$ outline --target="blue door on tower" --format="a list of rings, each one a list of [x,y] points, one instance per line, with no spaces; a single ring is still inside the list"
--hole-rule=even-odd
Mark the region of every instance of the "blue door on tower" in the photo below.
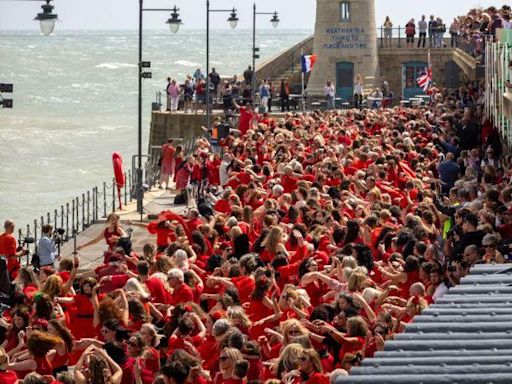
[[[404,100],[407,100],[418,95],[424,94],[423,90],[418,86],[417,81],[418,77],[425,73],[428,66],[428,62],[421,62],[406,62],[402,64],[402,95]]]
[[[346,101],[351,102],[353,97],[354,75],[354,64],[350,62],[338,62],[336,65],[336,97],[342,99],[342,103]]]

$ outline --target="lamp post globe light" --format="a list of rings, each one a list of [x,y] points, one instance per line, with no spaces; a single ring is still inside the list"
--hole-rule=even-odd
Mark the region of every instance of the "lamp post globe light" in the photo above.
[[[230,26],[232,29],[236,29],[237,25],[239,20],[237,16],[237,12],[235,8],[233,8],[231,12],[231,14],[227,21],[228,21]]]
[[[180,20],[178,10],[175,5],[172,11],[171,16],[167,21],[166,24],[168,24],[171,32],[173,33],[177,33],[182,23],[181,18]]]
[[[58,15],[52,12],[54,8],[50,3],[51,0],[45,0],[47,3],[42,5],[43,12],[39,14],[33,19],[40,22],[40,29],[42,33],[46,36],[50,35],[53,32]]]
[[[252,94],[252,104],[253,110],[255,105],[256,90],[257,86],[256,81],[256,59],[260,58],[259,52],[259,48],[256,47],[256,19],[257,15],[272,15],[270,22],[274,29],[278,27],[280,20],[279,20],[277,11],[271,12],[257,12],[256,3],[254,3],[253,8],[253,45],[252,52],[253,50],[252,57],[252,71],[253,71],[251,88]]]
[[[277,12],[274,12],[274,14],[271,20],[270,21],[273,27],[273,28],[277,28],[279,24],[280,20],[279,20]]]
[[[210,9],[210,0],[206,0],[206,64],[206,116],[206,126],[209,127],[211,126],[211,118],[212,100],[210,88],[210,79],[209,75],[210,69],[209,65],[210,45],[209,39],[210,27],[210,12],[226,13],[230,13],[230,16],[227,20],[229,24],[232,29],[236,29],[239,19],[237,16],[237,12],[236,8],[229,9]]]

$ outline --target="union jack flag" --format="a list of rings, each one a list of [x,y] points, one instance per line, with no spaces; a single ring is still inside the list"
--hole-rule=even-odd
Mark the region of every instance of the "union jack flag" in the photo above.
[[[428,53],[428,68],[426,68],[424,73],[420,76],[417,79],[417,83],[424,92],[427,92],[432,82],[433,78],[432,66],[430,58],[430,50]]]

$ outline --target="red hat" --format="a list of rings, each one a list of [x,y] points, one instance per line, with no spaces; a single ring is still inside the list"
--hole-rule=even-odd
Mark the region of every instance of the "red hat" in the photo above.
[[[225,241],[221,243],[219,247],[222,250],[227,249],[225,248],[231,247],[231,243],[227,241]]]

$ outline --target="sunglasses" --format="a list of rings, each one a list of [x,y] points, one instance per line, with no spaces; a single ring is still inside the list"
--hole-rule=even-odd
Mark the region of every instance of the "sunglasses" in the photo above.
[[[102,328],[101,331],[102,334],[105,334],[109,332],[111,330],[104,328]]]
[[[125,345],[130,346],[135,348],[139,346],[138,345],[136,342],[129,341],[125,343],[127,344]]]
[[[219,359],[219,361],[226,361],[224,360],[230,359],[226,356],[220,356]]]
[[[483,247],[486,248],[496,248],[496,245],[494,244],[484,244]]]

